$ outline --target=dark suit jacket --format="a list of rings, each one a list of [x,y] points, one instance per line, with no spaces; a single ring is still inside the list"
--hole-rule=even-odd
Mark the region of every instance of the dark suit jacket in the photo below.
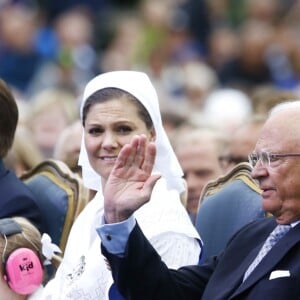
[[[216,257],[209,258],[200,266],[190,266],[181,268],[177,271],[168,269],[143,234],[137,224],[129,237],[124,259],[111,254],[102,246],[102,252],[107,258],[112,269],[114,279],[119,289],[126,299],[145,300],[151,299],[156,300],[227,300],[231,299],[264,300],[293,300],[300,299],[300,224],[290,230],[271,250],[243,284],[242,280],[244,273],[257,254],[263,243],[276,225],[274,218],[267,218],[258,220],[245,226],[232,237],[223,253]],[[277,270],[290,271],[290,276],[273,279],[269,279],[271,273]]]
[[[44,228],[43,219],[41,215],[40,210],[37,204],[38,200],[34,196],[25,184],[11,171],[5,168],[5,167],[1,159],[0,162],[0,218],[5,218],[17,216],[21,216],[29,219],[33,223],[37,226],[41,233],[44,232]]]

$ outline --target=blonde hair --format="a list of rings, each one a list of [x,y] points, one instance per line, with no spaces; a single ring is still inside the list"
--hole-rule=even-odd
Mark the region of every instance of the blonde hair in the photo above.
[[[21,217],[15,217],[11,219],[21,226],[22,232],[18,233],[8,236],[4,237],[3,235],[0,235],[0,254],[2,260],[7,258],[10,253],[19,248],[24,248],[22,247],[28,248],[34,251],[40,258],[42,263],[42,252],[41,235],[37,228],[29,221],[25,218]],[[1,273],[3,273],[3,267],[1,263]]]
[[[37,93],[31,100],[30,105],[30,112],[28,118],[30,119],[34,118],[42,112],[49,110],[49,108],[57,106],[60,107],[64,114],[68,123],[73,122],[78,116],[78,109],[76,100],[75,96],[71,93],[65,90],[57,88],[50,88]],[[26,120],[29,122],[30,126],[30,120]]]
[[[43,154],[34,140],[31,132],[24,126],[18,126],[16,132],[14,141],[12,147],[4,158],[5,166],[15,171],[16,175],[20,176],[26,171],[31,169],[43,160]]]
[[[42,266],[45,259],[42,253],[41,235],[39,231],[30,221],[23,217],[14,217],[10,219],[15,221],[21,228],[23,232],[19,233],[13,234],[9,236],[4,236],[0,234],[0,255],[2,262],[5,261],[8,256],[15,250],[19,248],[28,248],[35,252],[40,259]],[[56,268],[58,266],[61,260],[60,256],[55,255],[52,259],[52,263]],[[3,268],[3,262],[0,268],[0,272],[3,276],[4,271]]]

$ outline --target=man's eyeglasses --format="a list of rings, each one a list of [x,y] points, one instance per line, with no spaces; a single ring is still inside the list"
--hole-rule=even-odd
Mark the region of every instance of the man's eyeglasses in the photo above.
[[[263,166],[270,166],[271,163],[276,161],[280,158],[287,157],[300,157],[300,153],[293,153],[279,154],[269,153],[264,151],[260,153],[259,154],[255,153],[250,154],[248,157],[249,162],[252,167],[254,168],[259,160]]]

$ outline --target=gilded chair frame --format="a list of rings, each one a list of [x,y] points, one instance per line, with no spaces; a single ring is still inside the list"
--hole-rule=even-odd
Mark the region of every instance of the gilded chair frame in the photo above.
[[[63,222],[63,226],[59,228],[55,228],[55,230],[61,230],[59,241],[55,241],[59,246],[62,251],[64,251],[71,228],[74,221],[89,201],[89,190],[84,187],[82,179],[79,175],[71,171],[69,167],[64,162],[53,159],[48,159],[43,161],[30,170],[21,175],[20,179],[26,183],[38,200],[43,198],[44,195],[40,195],[44,192],[40,187],[37,186],[41,180],[47,180],[47,184],[52,184],[62,191],[67,195],[67,203],[61,203],[62,206],[66,206],[66,210]],[[55,213],[55,211],[47,211],[47,207],[43,209],[42,199],[38,204],[45,215],[45,221],[48,217],[48,214]],[[65,201],[61,199],[51,199],[53,209],[56,209],[56,205],[60,206],[60,201]],[[48,201],[51,195],[45,195]],[[50,224],[53,226],[57,226],[57,224]],[[46,187],[45,192],[46,194]]]
[[[227,184],[233,181],[237,180],[241,180],[249,187],[254,191],[260,194],[262,192],[260,188],[259,187],[258,183],[251,175],[252,168],[250,164],[247,162],[241,162],[232,168],[229,172],[222,176],[221,176],[214,180],[208,182],[203,189],[200,196],[199,206],[204,201],[205,197],[211,196],[219,191]]]

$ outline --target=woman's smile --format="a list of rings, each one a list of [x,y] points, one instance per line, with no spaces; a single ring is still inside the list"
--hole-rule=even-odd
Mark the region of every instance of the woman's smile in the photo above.
[[[118,156],[101,156],[100,159],[104,161],[112,162],[116,162],[115,161],[117,157]]]

